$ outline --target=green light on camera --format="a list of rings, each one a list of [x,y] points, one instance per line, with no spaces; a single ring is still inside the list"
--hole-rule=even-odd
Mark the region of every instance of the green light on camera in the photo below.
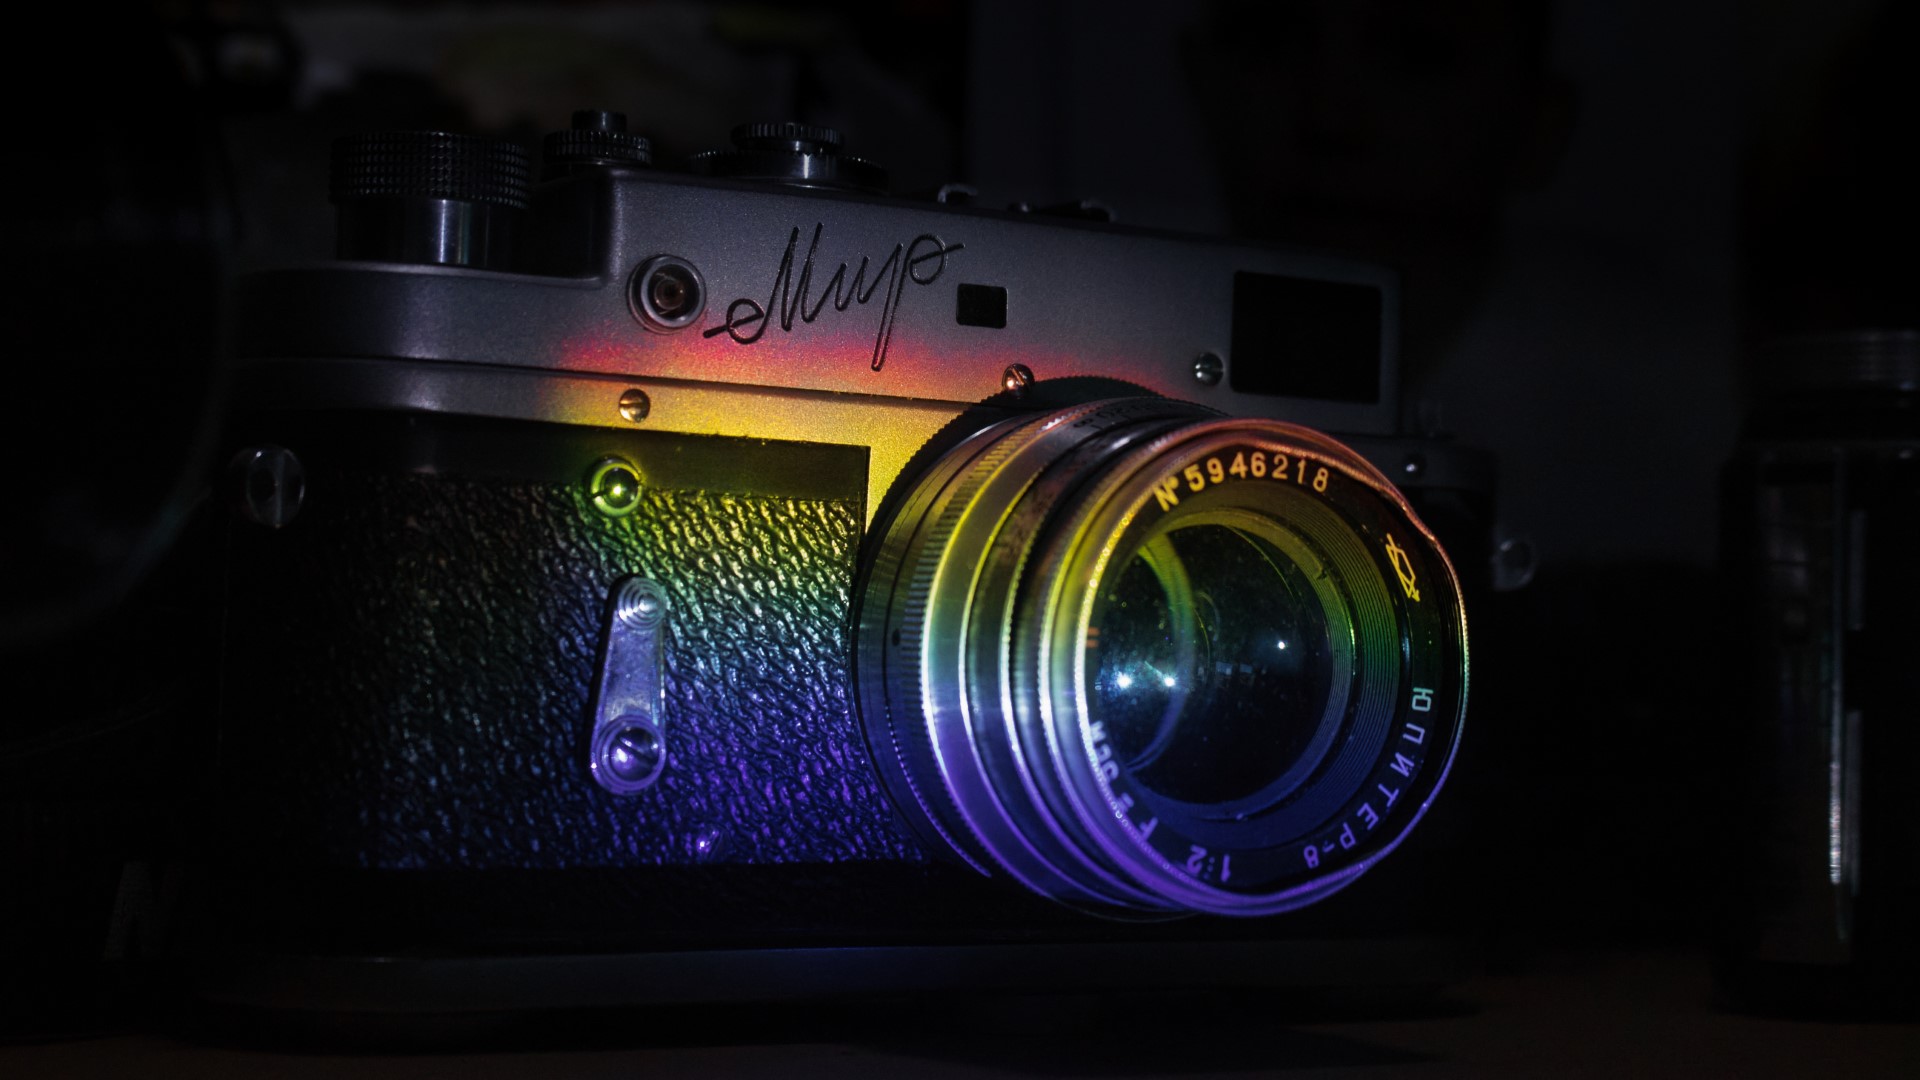
[[[589,500],[596,510],[609,517],[622,517],[630,513],[639,505],[642,489],[640,474],[636,466],[622,459],[610,457],[597,462],[590,473],[587,488]]]

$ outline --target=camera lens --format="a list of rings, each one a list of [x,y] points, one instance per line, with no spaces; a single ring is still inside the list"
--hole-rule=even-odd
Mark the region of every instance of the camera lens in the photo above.
[[[1353,673],[1349,633],[1336,638],[1329,626],[1350,629],[1349,612],[1332,589],[1321,560],[1275,522],[1255,516],[1217,513],[1158,534],[1130,558],[1096,602],[1092,626],[1099,644],[1089,678],[1089,716],[1109,733],[1119,761],[1143,788],[1160,797],[1189,805],[1228,808],[1292,789],[1324,755],[1335,735],[1340,707]]]
[[[857,664],[863,717],[876,758],[905,814],[929,837],[987,874],[1004,874],[1049,897],[1105,912],[1268,914],[1314,902],[1352,880],[1404,838],[1445,776],[1459,734],[1467,683],[1465,623],[1457,582],[1446,557],[1398,491],[1360,456],[1324,434],[1273,421],[1227,417],[1160,399],[1126,399],[1002,422],[949,451],[898,500],[862,584]]]

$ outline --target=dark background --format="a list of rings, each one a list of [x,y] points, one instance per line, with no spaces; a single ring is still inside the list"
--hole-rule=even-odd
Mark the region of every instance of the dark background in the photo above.
[[[325,145],[340,132],[426,126],[535,139],[581,106],[624,110],[664,164],[718,144],[738,120],[788,117],[842,128],[850,150],[888,165],[900,195],[965,180],[990,204],[1097,199],[1128,224],[1340,249],[1393,263],[1405,271],[1407,364],[1419,419],[1499,455],[1502,534],[1530,537],[1540,561],[1532,586],[1496,602],[1469,745],[1486,843],[1512,853],[1481,887],[1505,916],[1496,955],[1519,964],[1545,944],[1704,943],[1716,917],[1715,840],[1739,812],[1724,805],[1714,769],[1731,717],[1718,620],[1716,476],[1739,435],[1745,354],[1779,334],[1915,325],[1914,6],[1894,1],[1483,0],[1167,4],[900,1],[886,4],[158,4],[52,20],[13,70],[36,190],[14,195],[27,257],[12,260],[25,390],[4,548],[8,707],[0,758],[18,947],[44,961],[95,957],[119,862],[149,857],[199,746],[171,729],[147,730],[184,658],[125,629],[102,630],[180,537],[179,474],[204,463],[206,401],[217,404],[221,282],[238,271],[330,252]],[[26,930],[53,918],[78,944]]]

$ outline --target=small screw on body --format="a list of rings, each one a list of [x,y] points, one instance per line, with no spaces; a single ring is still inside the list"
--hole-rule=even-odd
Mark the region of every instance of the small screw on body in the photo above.
[[[1036,379],[1032,370],[1023,364],[1011,364],[1003,371],[1002,386],[1005,391],[1018,397],[1023,395]]]
[[[606,742],[601,761],[611,774],[625,785],[643,785],[652,781],[663,763],[663,753],[660,741],[649,726],[642,722],[637,721],[617,730]]]
[[[1530,538],[1522,536],[1501,538],[1492,557],[1493,579],[1494,588],[1499,591],[1510,591],[1522,588],[1531,582],[1535,574],[1538,560],[1536,550]]]
[[[723,855],[728,846],[728,834],[722,829],[715,826],[708,826],[697,831],[693,837],[692,847],[695,860],[702,862],[712,861]]]
[[[1210,352],[1202,355],[1193,362],[1193,375],[1197,382],[1205,386],[1214,386],[1220,382],[1224,371],[1224,364],[1220,357]]]
[[[647,394],[642,390],[635,388],[624,392],[619,399],[618,408],[620,415],[630,422],[638,423],[646,418],[650,411],[650,400]]]
[[[245,448],[233,459],[230,469],[238,483],[237,508],[243,517],[258,524],[277,529],[287,525],[299,511],[304,499],[304,467],[292,452],[282,447],[268,445]]]
[[[615,613],[620,622],[632,628],[644,628],[655,624],[663,617],[665,610],[665,601],[657,586],[644,579],[632,578],[622,587],[616,596]]]

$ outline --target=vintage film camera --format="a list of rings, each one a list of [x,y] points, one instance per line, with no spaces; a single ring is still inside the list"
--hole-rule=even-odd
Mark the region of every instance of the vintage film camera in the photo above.
[[[1352,977],[1354,953],[1271,951],[1316,925],[1283,915],[1343,889],[1408,836],[1447,776],[1461,732],[1468,675],[1465,603],[1485,570],[1490,470],[1474,452],[1401,433],[1396,280],[1386,268],[1336,257],[1125,230],[1084,206],[998,211],[966,206],[957,187],[930,199],[888,198],[879,167],[839,151],[837,133],[799,124],[748,125],[683,171],[660,169],[617,114],[585,112],[547,141],[539,179],[518,146],[439,132],[352,137],[335,146],[338,260],[254,275],[240,289],[233,455],[239,516],[230,531],[221,707],[224,836],[191,911],[215,996],[316,1008],[472,1008],[1114,978],[1304,982]],[[1408,981],[1437,981],[1433,956],[1392,949]]]

